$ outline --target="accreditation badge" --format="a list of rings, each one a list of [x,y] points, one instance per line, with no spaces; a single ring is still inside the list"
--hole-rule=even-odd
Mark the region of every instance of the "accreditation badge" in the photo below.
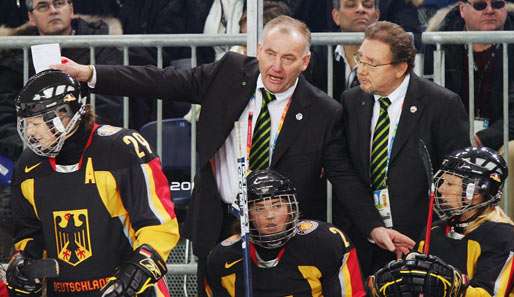
[[[476,133],[489,127],[489,119],[486,118],[476,117],[474,121],[474,132]]]
[[[386,189],[377,190],[373,192],[374,203],[376,208],[381,216],[384,223],[385,227],[390,228],[394,227],[393,226],[393,222],[391,212],[389,194],[387,187]]]

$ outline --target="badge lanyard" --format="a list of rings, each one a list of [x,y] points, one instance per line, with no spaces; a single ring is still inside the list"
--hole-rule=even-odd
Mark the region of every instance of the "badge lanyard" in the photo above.
[[[270,161],[271,159],[271,155],[273,151],[276,146],[277,141],[283,126],[287,112],[290,106],[292,97],[289,97],[286,105],[282,112],[278,125],[277,133],[276,134],[274,138],[273,142],[271,142],[270,153]],[[247,133],[247,143],[246,148],[247,158],[249,161],[249,157],[252,145],[253,125],[253,112],[249,112],[248,116]]]
[[[271,142],[270,153],[270,161],[271,159],[271,155],[273,152],[278,140],[278,136],[279,136],[283,126],[287,112],[290,106],[291,102],[291,97],[289,97],[286,105],[282,112],[280,120],[278,126],[277,132],[272,143]]]

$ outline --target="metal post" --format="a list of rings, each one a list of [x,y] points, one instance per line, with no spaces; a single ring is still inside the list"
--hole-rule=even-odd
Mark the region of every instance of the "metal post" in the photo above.
[[[156,136],[157,141],[156,143],[158,156],[163,157],[162,151],[163,123],[162,124],[163,118],[163,103],[162,99],[158,98],[157,101],[157,125],[156,129],[157,137]],[[157,67],[162,68],[163,68],[163,56],[162,47],[158,45],[157,50]]]
[[[509,66],[508,55],[508,47],[507,43],[503,43],[503,82],[503,128],[504,158],[506,163],[509,164],[509,152],[510,154],[509,145],[509,102],[508,98],[509,80],[508,64]],[[508,176],[506,183],[508,185],[504,187],[504,191],[503,208],[505,212],[512,216],[514,213],[511,213],[510,207],[509,186],[512,176]]]
[[[333,72],[334,65],[332,56],[334,54],[332,45],[328,45],[327,48],[327,92],[329,96],[334,97],[333,90],[333,82],[334,70]],[[327,189],[327,210],[326,214],[327,218],[327,222],[332,223],[333,213],[332,208],[333,210],[332,184],[327,179],[326,191]],[[344,82],[337,82],[340,83],[346,83]],[[335,98],[338,99],[340,98]]]
[[[433,54],[433,64],[434,62],[433,69],[433,78],[434,82],[442,86],[444,86],[444,82],[443,81],[442,76],[444,72],[442,68],[443,68],[442,60],[443,54],[443,53],[441,49],[441,44],[438,43],[436,46],[436,49]]]
[[[28,80],[29,76],[29,62],[28,53],[28,49],[29,48],[25,47],[23,49],[23,59],[24,57],[23,66],[23,78],[24,86]]]
[[[262,13],[263,15],[263,0],[247,0],[247,56],[256,56],[257,50],[257,46],[258,42],[261,38],[263,22]]]
[[[469,115],[469,131],[470,141],[474,144],[474,122],[475,118],[474,111],[474,100],[475,96],[474,91],[474,66],[473,47],[473,43],[468,43],[468,79],[469,107],[468,111]]]
[[[92,46],[90,48],[90,64],[92,65],[96,64],[95,52],[95,48],[96,47]],[[96,95],[95,93],[91,93],[90,96],[90,104],[94,112],[96,105]]]
[[[124,98],[123,96],[123,126],[124,128],[128,128],[129,124],[129,99],[126,95]],[[129,47],[125,46],[123,48],[123,65],[129,65],[129,59],[128,48]]]

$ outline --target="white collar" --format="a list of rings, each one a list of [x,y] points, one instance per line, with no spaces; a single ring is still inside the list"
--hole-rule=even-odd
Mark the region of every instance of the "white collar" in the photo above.
[[[334,51],[335,60],[338,62],[340,62],[342,58],[343,59],[346,65],[350,65],[350,64],[347,59],[345,53],[344,48],[341,44],[337,45]]]
[[[410,79],[410,74],[407,74],[404,78],[401,84],[392,92],[388,95],[386,96],[391,102],[392,103],[399,100],[403,100],[405,98],[407,91]],[[379,98],[384,97],[379,95],[374,95],[375,102],[376,100],[377,102]]]
[[[297,78],[294,84],[289,88],[285,91],[280,93],[275,93],[271,92],[268,90],[269,92],[275,95],[276,101],[279,101],[286,100],[292,96],[295,90],[298,83],[299,79]],[[257,80],[256,89],[257,91],[261,88],[265,88],[265,87],[262,80],[262,76],[260,73]]]

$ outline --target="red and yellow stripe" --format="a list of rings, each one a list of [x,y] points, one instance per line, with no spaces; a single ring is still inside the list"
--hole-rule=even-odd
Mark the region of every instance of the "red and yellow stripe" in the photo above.
[[[494,296],[503,296],[508,297],[510,292],[510,296],[514,295],[512,291],[513,285],[514,263],[514,252],[510,252],[508,257],[504,264],[500,273],[495,283],[494,290]]]
[[[134,243],[134,249],[145,243],[150,244],[159,254],[165,261],[174,246],[175,246],[179,239],[178,223],[175,215],[173,202],[172,202],[167,179],[161,169],[160,159],[156,158],[145,164],[141,164],[146,186],[149,206],[156,218],[160,221],[161,225],[147,226],[136,231],[136,240]]]
[[[352,248],[349,252],[345,254],[340,270],[339,274],[339,278],[340,284],[342,291],[342,296],[352,296],[356,297],[367,296],[362,282],[362,278],[359,264],[356,249]]]

